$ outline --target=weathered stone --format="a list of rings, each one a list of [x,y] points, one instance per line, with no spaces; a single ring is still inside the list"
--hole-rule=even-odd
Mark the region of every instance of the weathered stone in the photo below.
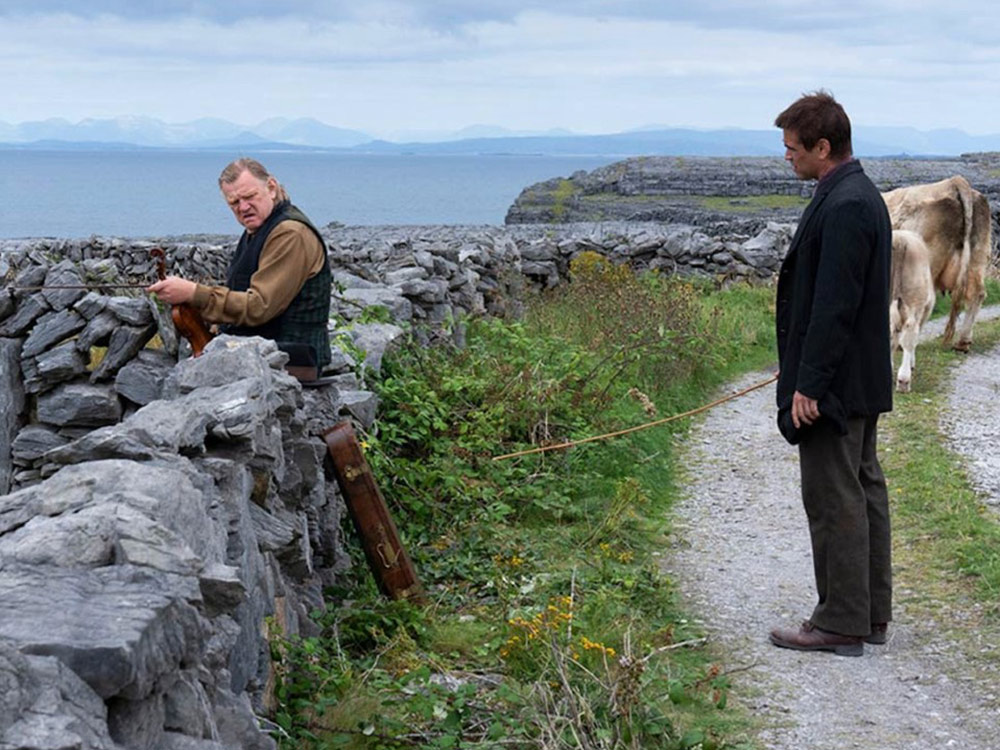
[[[351,332],[354,345],[364,353],[364,366],[375,373],[379,373],[384,355],[391,347],[401,342],[405,334],[404,329],[392,324],[379,323],[359,324],[354,325]]]
[[[73,307],[82,316],[89,321],[95,316],[106,309],[108,298],[95,292],[90,291],[76,302]]]
[[[37,319],[31,332],[25,341],[22,351],[22,357],[34,356],[55,344],[62,341],[83,329],[86,324],[85,319],[73,310],[65,309],[58,312],[48,313]]]
[[[0,611],[0,637],[14,642],[22,653],[55,656],[67,665],[103,699],[115,695],[137,699],[149,695],[157,679],[176,669],[183,660],[196,660],[205,628],[195,609],[180,597],[169,593],[173,588],[167,575],[128,566],[115,565],[83,570],[30,567],[6,567],[0,581],[0,598],[5,602]]]
[[[199,388],[224,386],[237,380],[252,378],[268,380],[278,376],[273,368],[282,366],[276,361],[272,363],[268,358],[280,352],[274,341],[257,337],[241,337],[221,335],[211,340],[200,357],[183,360],[174,368],[164,385],[164,396],[171,399]],[[282,353],[282,358],[287,359]]]
[[[112,377],[121,367],[134,358],[145,345],[156,333],[156,326],[151,324],[142,327],[126,326],[121,326],[115,329],[109,341],[107,351],[99,364],[91,374],[91,382],[96,382]]]
[[[120,369],[115,378],[115,389],[120,395],[141,406],[160,398],[164,382],[176,363],[172,356],[162,350],[144,349],[138,352],[137,357]]]
[[[41,294],[34,294],[19,301],[16,312],[0,323],[0,337],[19,337],[24,335],[42,315],[49,311],[49,307]]]
[[[199,586],[207,608],[216,612],[226,612],[235,610],[246,598],[247,592],[245,585],[239,576],[239,569],[232,566],[216,563],[205,567],[199,577]]]
[[[410,321],[413,317],[413,306],[411,301],[400,294],[398,290],[385,287],[377,287],[375,288],[348,288],[341,295],[344,299],[351,303],[340,308],[341,313],[352,319],[360,314],[360,308],[379,306],[386,308],[394,321],[405,322]]]
[[[35,360],[35,376],[48,387],[53,387],[60,383],[71,380],[86,372],[89,362],[89,358],[77,348],[75,341],[67,341],[58,346],[40,354]],[[37,388],[32,388],[31,392],[37,392]]]
[[[153,316],[148,301],[145,297],[141,298],[112,297],[108,300],[107,309],[111,312],[120,320],[128,325],[135,326],[146,326],[153,322]]]
[[[430,279],[425,281],[419,280],[410,280],[397,285],[403,295],[409,298],[417,298],[422,301],[434,303],[444,301],[447,294],[447,282],[439,279]]]
[[[741,245],[733,254],[736,259],[755,268],[765,267],[770,268],[776,268],[784,257],[791,242],[794,226],[772,223],[767,224],[766,228],[754,237]]]
[[[69,308],[87,293],[85,289],[77,288],[58,288],[66,286],[72,287],[81,286],[83,282],[73,263],[68,261],[64,261],[50,268],[43,284],[49,288],[41,291],[51,309],[58,311]]]
[[[4,289],[6,290],[0,290],[0,321],[6,320],[15,309],[15,303],[11,291]]]
[[[390,286],[398,286],[410,281],[427,279],[429,275],[426,269],[419,266],[412,266],[389,272],[385,276],[384,282]]]
[[[34,292],[33,287],[38,287],[44,285],[49,266],[46,261],[42,261],[30,263],[22,267],[15,277],[12,286],[16,288],[22,288],[29,292]],[[25,292],[19,292],[20,295]]]
[[[128,748],[160,748],[163,739],[165,716],[164,696],[158,692],[137,700],[115,697],[108,701],[108,730],[113,739],[122,746]]]
[[[0,683],[4,688],[0,693],[0,747],[24,750],[62,750],[66,748],[86,748],[90,750],[122,750],[108,734],[106,707],[100,697],[60,660],[53,657],[25,655],[18,652],[10,644],[0,643]]]
[[[20,369],[20,354],[21,344],[20,340],[0,339],[0,494],[8,492],[11,486],[12,463],[11,458],[11,446],[22,422],[25,406],[25,392]]]
[[[378,398],[374,393],[367,391],[346,391],[340,391],[339,396],[342,412],[346,412],[355,417],[364,427],[369,428],[374,424],[378,402]]]
[[[90,319],[77,338],[77,345],[81,350],[86,351],[92,347],[106,345],[114,332],[121,324],[113,314],[105,310],[98,313]]]
[[[69,383],[38,397],[38,418],[41,422],[58,426],[95,426],[111,424],[120,420],[122,412],[121,404],[114,390],[110,387],[76,383]]]
[[[27,465],[41,457],[47,451],[68,443],[67,439],[50,429],[41,425],[28,425],[19,431],[13,441],[11,448],[11,454],[15,462]]]

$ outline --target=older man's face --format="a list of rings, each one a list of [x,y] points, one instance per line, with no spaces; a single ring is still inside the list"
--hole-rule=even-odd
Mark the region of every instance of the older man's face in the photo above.
[[[245,169],[235,181],[221,186],[222,194],[237,220],[243,227],[252,232],[259,228],[269,217],[275,206],[277,195],[277,181],[272,177],[265,181],[261,180]]]

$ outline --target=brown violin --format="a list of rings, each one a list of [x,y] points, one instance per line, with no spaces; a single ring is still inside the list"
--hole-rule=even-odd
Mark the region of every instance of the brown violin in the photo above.
[[[197,310],[188,303],[171,305],[171,317],[178,334],[184,338],[190,343],[194,357],[199,356],[213,335]],[[157,258],[157,270],[158,280],[163,281],[166,277],[166,269],[165,254],[162,248],[154,248],[149,252],[152,256]]]

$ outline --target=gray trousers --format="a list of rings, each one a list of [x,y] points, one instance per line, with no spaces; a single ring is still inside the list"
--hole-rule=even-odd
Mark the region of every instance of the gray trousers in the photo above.
[[[870,634],[870,624],[890,621],[892,596],[890,526],[886,482],[876,455],[877,417],[848,419],[848,434],[840,437],[829,420],[821,419],[805,431],[799,445],[802,495],[810,529],[818,602],[810,619],[819,628],[846,635],[863,636]]]

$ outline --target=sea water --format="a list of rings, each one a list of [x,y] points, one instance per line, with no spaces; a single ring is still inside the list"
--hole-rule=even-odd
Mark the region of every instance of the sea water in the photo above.
[[[36,150],[0,149],[0,238],[118,236],[149,237],[185,234],[234,234],[241,231],[221,197],[217,185],[218,173],[237,153],[214,151],[151,150]],[[274,152],[256,155],[287,189],[293,201],[319,226],[332,222],[354,225],[405,224],[501,224],[510,205],[524,187],[539,181],[612,163],[616,157],[527,155],[355,155],[309,152]]]

